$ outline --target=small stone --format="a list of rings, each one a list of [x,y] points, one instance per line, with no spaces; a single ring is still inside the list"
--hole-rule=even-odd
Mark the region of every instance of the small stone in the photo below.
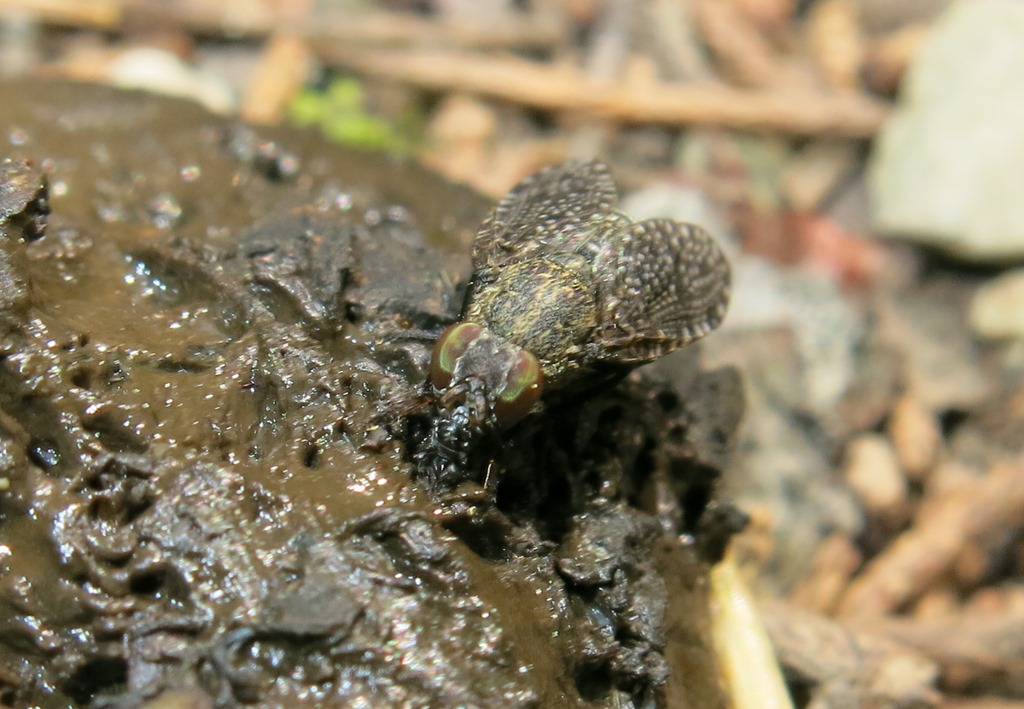
[[[1019,80],[1024,73],[1024,4],[1016,0],[979,0],[954,3],[932,29],[932,34],[910,68],[902,88],[898,108],[879,134],[868,170],[876,229],[891,236],[919,241],[967,259],[983,261],[1018,259],[1024,255],[1024,178],[1019,168],[1024,160],[1024,84]]]
[[[898,518],[905,508],[908,492],[906,480],[900,468],[895,452],[887,440],[882,435],[870,433],[860,435],[849,442],[844,465],[844,476],[847,483],[860,498],[869,514],[889,520]]]
[[[6,159],[0,162],[0,224],[8,234],[17,233],[27,240],[34,240],[44,236],[50,211],[48,197],[48,186],[46,174],[39,168],[26,161]]]
[[[818,413],[831,412],[852,382],[855,370],[854,352],[863,335],[865,325],[863,315],[855,309],[830,277],[797,268],[780,269],[761,259],[747,257],[734,262],[734,283],[732,299],[726,330],[784,327],[792,332],[801,381],[794,393],[801,397],[800,405]]]
[[[930,470],[935,461],[942,443],[942,436],[940,424],[936,416],[925,407],[921,401],[911,395],[904,395],[897,401],[890,414],[887,431],[900,465],[909,479],[916,482],[922,481]]]
[[[482,174],[486,174],[498,125],[498,115],[489,105],[478,99],[462,94],[454,94],[444,99],[436,110],[427,130],[428,148],[424,157],[427,164],[440,171],[451,179],[464,181],[477,185]]]
[[[236,110],[237,100],[227,82],[212,72],[200,70],[186,63],[172,52],[153,47],[134,47],[121,52],[106,65],[105,76],[112,83],[121,88],[138,89],[189,99],[198,102],[211,111],[226,114]]]
[[[971,303],[969,315],[969,322],[974,333],[982,338],[991,340],[1024,339],[1024,269],[1018,269],[1006,273],[990,281],[978,289]]]
[[[994,383],[981,366],[977,344],[968,324],[969,299],[972,294],[962,283],[949,279],[922,283],[914,289],[902,289],[892,296],[880,298],[874,313],[874,336],[890,350],[901,358],[902,389],[910,392],[932,411],[955,409],[967,411],[982,405],[996,394]]]
[[[498,119],[495,111],[483,101],[464,94],[455,94],[444,99],[431,122],[428,131],[430,137],[442,142],[465,143],[479,143],[492,140],[498,125]]]

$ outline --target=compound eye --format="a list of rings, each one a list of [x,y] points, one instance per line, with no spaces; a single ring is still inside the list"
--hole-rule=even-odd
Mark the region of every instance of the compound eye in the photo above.
[[[451,383],[458,361],[472,343],[482,332],[484,328],[480,325],[470,322],[461,322],[448,327],[437,340],[433,352],[430,373],[430,380],[434,387],[439,390],[446,389]]]
[[[515,359],[507,375],[505,385],[495,403],[495,415],[500,425],[504,427],[510,426],[525,416],[539,399],[543,390],[543,371],[537,358],[528,351],[520,350]]]

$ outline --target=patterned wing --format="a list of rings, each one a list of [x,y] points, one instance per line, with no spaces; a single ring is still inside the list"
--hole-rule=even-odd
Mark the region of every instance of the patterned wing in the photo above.
[[[725,315],[730,295],[730,269],[724,255],[709,234],[699,227],[666,219],[654,219],[633,224],[620,238],[619,248],[609,251],[597,266],[607,289],[602,305],[601,324],[591,350],[591,361],[634,365],[654,360],[702,337],[717,327]]]
[[[597,161],[571,161],[543,169],[518,183],[483,222],[473,243],[474,281],[483,282],[491,280],[494,271],[512,259],[516,260],[546,251],[572,250],[603,228],[606,222],[617,220],[612,212],[617,200],[617,191],[607,165]]]

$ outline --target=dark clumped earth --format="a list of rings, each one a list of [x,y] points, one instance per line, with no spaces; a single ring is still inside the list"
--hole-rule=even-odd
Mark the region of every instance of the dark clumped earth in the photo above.
[[[422,393],[432,344],[458,316],[470,272],[469,241],[491,205],[413,165],[331,147],[310,134],[249,128],[176,100],[74,84],[0,83],[0,354],[0,703],[16,707],[495,707],[725,707],[708,644],[704,577],[731,519],[714,494],[743,406],[737,373],[730,369],[703,372],[694,347],[659,365],[657,378],[637,371],[620,384],[554,403],[502,434],[454,489],[434,489],[415,477],[416,449],[435,412]]]

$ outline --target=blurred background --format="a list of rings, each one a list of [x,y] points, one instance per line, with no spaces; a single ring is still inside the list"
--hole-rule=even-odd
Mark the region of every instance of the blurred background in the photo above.
[[[536,168],[568,158],[600,156],[609,161],[624,192],[623,210],[633,217],[667,216],[700,223],[716,234],[733,259],[735,292],[727,324],[703,345],[707,365],[737,365],[745,375],[747,409],[726,492],[753,518],[734,548],[742,571],[763,594],[785,602],[764,615],[794,686],[807,686],[809,706],[1024,707],[1024,223],[1024,2],[1009,0],[178,0],[0,0],[0,74],[91,81],[191,98],[213,111],[255,123],[304,125],[337,142],[420,163],[495,198]]]

